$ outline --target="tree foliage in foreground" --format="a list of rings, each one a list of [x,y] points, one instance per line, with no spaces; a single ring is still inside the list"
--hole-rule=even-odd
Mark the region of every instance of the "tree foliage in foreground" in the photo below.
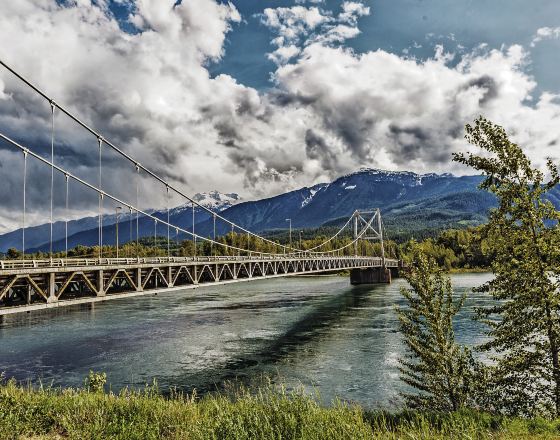
[[[464,303],[465,295],[455,301],[450,280],[434,260],[427,257],[418,249],[410,268],[403,274],[411,288],[402,288],[401,292],[407,302],[407,307],[397,309],[401,332],[412,359],[400,359],[401,380],[420,392],[403,393],[407,406],[414,408],[442,411],[455,411],[469,404],[469,398],[473,384],[473,361],[469,350],[455,342],[453,323],[454,318]]]
[[[546,181],[544,173],[535,168],[519,146],[509,140],[504,129],[481,117],[466,127],[466,140],[484,150],[483,155],[467,154],[456,154],[453,159],[487,175],[480,187],[496,194],[499,206],[491,212],[485,231],[493,249],[494,257],[491,267],[495,277],[478,290],[492,294],[497,301],[494,306],[479,310],[480,317],[490,326],[489,339],[481,348],[490,352],[495,362],[488,374],[490,381],[486,390],[487,404],[493,409],[511,414],[532,415],[536,413],[554,416],[560,415],[560,283],[560,230],[558,224],[560,214],[544,196],[560,181],[558,168],[549,159],[547,166],[550,178]]]

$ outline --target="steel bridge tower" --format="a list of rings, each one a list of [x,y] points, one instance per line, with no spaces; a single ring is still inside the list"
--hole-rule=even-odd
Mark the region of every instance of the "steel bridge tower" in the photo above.
[[[354,253],[357,257],[358,253],[359,240],[380,242],[381,265],[377,267],[359,268],[352,269],[350,272],[351,284],[355,285],[366,284],[391,283],[392,278],[391,271],[387,266],[385,255],[383,227],[380,208],[375,210],[363,211],[356,210],[352,215],[353,225]]]

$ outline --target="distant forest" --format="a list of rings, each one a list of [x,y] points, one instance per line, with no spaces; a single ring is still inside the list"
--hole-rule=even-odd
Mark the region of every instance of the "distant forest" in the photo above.
[[[232,233],[217,237],[216,241],[224,246],[204,241],[195,243],[191,240],[177,240],[171,237],[169,243],[165,236],[147,237],[120,245],[118,255],[122,258],[131,258],[151,256],[183,256],[246,255],[259,252],[270,253],[289,253],[290,240],[288,231],[271,231],[265,237],[277,244],[270,243],[244,234]],[[397,241],[389,238],[384,241],[384,250],[387,258],[410,259],[413,245],[418,244],[426,255],[433,257],[444,270],[488,268],[491,260],[490,247],[484,235],[484,226],[478,226],[461,229],[451,229],[442,231],[431,237],[425,238],[419,242],[413,238],[405,241]],[[341,235],[315,251],[335,251],[339,255],[365,255],[381,256],[381,248],[379,242],[359,241],[357,247],[351,244],[352,238],[348,233]],[[312,249],[321,244],[336,232],[336,228],[326,227],[313,230],[292,231],[292,247],[304,250]],[[78,246],[70,250],[53,253],[53,258],[97,258],[100,254],[98,246]],[[101,256],[112,259],[117,256],[116,246],[103,246]],[[22,259],[22,252],[11,248],[3,257],[9,259]],[[31,254],[26,254],[25,259],[44,259],[49,257],[48,252],[38,252]],[[386,237],[391,237],[390,230]]]

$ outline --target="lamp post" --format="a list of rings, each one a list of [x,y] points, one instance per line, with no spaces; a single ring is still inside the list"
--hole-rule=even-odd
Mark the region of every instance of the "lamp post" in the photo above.
[[[289,239],[290,253],[292,249],[292,222],[291,218],[287,218],[286,221],[289,222]]]
[[[121,206],[117,206],[115,207],[116,219],[116,256],[117,260],[119,257],[118,252],[119,254],[119,241],[118,237],[119,217],[119,213],[122,208]]]
[[[299,248],[301,251],[302,247],[302,235],[303,231],[300,230],[299,233]]]
[[[157,247],[157,242],[156,238],[157,234],[157,223],[158,223],[157,219],[154,219],[154,253]]]

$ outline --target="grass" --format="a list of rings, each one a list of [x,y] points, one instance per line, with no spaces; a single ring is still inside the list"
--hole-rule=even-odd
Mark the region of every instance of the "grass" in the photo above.
[[[337,402],[328,407],[321,406],[317,400],[300,392],[266,389],[253,392],[241,389],[227,395],[219,394],[199,398],[177,394],[170,397],[162,397],[154,387],[141,392],[123,391],[118,394],[80,389],[30,388],[10,381],[0,386],[0,439],[236,439],[486,439],[547,439],[560,438],[560,421],[511,419],[474,412],[461,412],[449,414],[406,412],[394,413],[365,411],[358,406]]]

